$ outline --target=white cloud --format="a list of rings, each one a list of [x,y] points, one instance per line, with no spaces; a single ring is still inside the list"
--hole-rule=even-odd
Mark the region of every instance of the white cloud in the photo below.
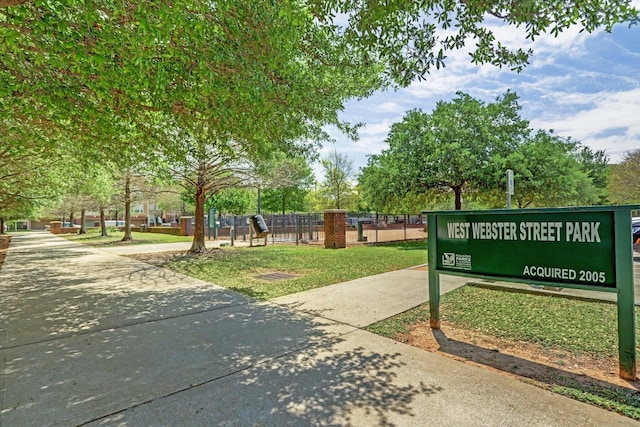
[[[404,109],[398,102],[384,102],[380,104],[379,104],[374,108],[375,112],[380,113],[388,113],[403,114],[405,110]]]
[[[570,113],[571,108],[567,108],[567,114],[560,114],[553,120],[538,119],[531,122],[537,127],[545,129],[554,129],[558,134],[571,137],[596,150],[604,150],[611,157],[612,163],[620,160],[625,151],[635,148],[640,147],[640,102],[640,87],[628,91],[612,92],[600,92],[592,94],[569,94],[561,100],[562,105],[569,107],[589,105],[591,108],[583,109],[576,113]],[[623,134],[610,136],[601,136],[607,129],[627,129]]]

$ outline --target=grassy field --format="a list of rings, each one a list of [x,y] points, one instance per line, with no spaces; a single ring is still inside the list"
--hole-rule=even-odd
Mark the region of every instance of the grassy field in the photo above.
[[[579,301],[572,299],[497,291],[467,286],[442,296],[440,308],[442,321],[459,328],[480,332],[485,335],[521,342],[533,343],[551,351],[570,354],[576,357],[584,356],[617,360],[618,356],[617,327],[617,309],[615,304]],[[628,388],[594,382],[579,382],[569,378],[558,377],[550,384],[543,384],[545,388],[564,395],[620,413],[635,419],[640,419],[640,396]],[[367,330],[395,339],[409,332],[412,325],[429,320],[429,308],[428,303],[401,314],[372,325]],[[640,322],[636,316],[636,331],[640,331]]]
[[[102,237],[99,231],[92,230],[86,234],[67,234],[58,236],[80,243],[97,246],[124,244],[141,244],[164,243],[169,243],[191,241],[193,237],[185,236],[177,236],[158,233],[140,232],[132,232],[133,241],[127,242],[120,242],[124,235],[124,232],[116,231],[110,231],[108,237]]]
[[[196,256],[187,255],[175,257],[165,266],[185,274],[205,280],[260,299],[267,299],[363,277],[426,263],[426,241],[418,241],[369,246],[355,246],[337,250],[329,250],[316,246],[273,245],[253,248],[225,248]],[[265,274],[276,272],[285,273],[297,276],[291,279],[272,281],[258,277]]]

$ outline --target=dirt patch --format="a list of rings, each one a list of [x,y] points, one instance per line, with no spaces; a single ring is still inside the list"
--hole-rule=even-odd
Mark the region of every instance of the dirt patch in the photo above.
[[[585,383],[600,383],[604,385],[614,385],[636,390],[640,389],[640,382],[626,381],[618,377],[618,359],[595,358],[587,355],[581,356],[562,351],[549,349],[533,344],[488,336],[469,330],[458,328],[443,321],[440,330],[432,330],[427,322],[414,324],[410,332],[399,337],[401,341],[413,346],[466,363],[488,369],[518,379],[525,379],[545,385],[552,386],[558,384],[558,379],[562,377]]]
[[[11,236],[5,235],[0,235],[0,270],[1,270],[10,244],[11,238]]]

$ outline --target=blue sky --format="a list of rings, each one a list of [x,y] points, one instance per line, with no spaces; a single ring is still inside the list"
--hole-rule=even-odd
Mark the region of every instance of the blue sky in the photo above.
[[[456,91],[462,91],[489,103],[510,88],[520,96],[521,116],[529,121],[534,129],[552,129],[559,135],[569,137],[596,150],[605,150],[612,163],[618,163],[627,151],[640,147],[640,27],[621,24],[614,27],[613,32],[580,33],[578,29],[568,30],[556,37],[543,35],[531,43],[523,39],[521,31],[515,28],[495,25],[494,30],[498,39],[513,47],[533,48],[534,53],[527,68],[521,74],[489,65],[477,66],[470,63],[467,50],[451,53],[444,69],[434,71],[424,80],[397,91],[379,92],[364,100],[348,102],[341,118],[353,123],[363,122],[365,126],[359,130],[360,140],[353,142],[336,131],[329,131],[337,142],[325,144],[320,153],[322,157],[334,149],[349,156],[357,170],[366,165],[367,155],[378,153],[386,147],[384,141],[392,124],[401,120],[408,109],[419,108],[430,113],[439,100],[449,101],[455,97]],[[320,180],[322,168],[318,164],[313,168]]]

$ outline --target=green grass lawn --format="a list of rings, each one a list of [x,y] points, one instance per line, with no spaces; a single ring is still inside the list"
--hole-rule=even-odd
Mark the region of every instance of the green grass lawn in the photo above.
[[[124,235],[124,232],[116,231],[110,231],[108,237],[102,237],[99,231],[92,230],[86,234],[66,234],[58,236],[80,243],[97,246],[103,246],[123,244],[142,244],[165,243],[169,243],[191,241],[193,237],[185,236],[177,236],[159,233],[139,232],[132,232],[133,241],[125,242],[120,242]]]
[[[202,255],[177,257],[165,266],[176,271],[261,299],[267,299],[390,271],[427,263],[426,241],[365,246],[355,246],[344,249],[331,250],[316,246],[273,245],[250,248],[224,248]],[[271,272],[280,272],[296,275],[294,279],[271,281],[257,277]]]
[[[489,336],[537,344],[552,351],[618,360],[617,318],[617,305],[609,303],[579,301],[571,299],[492,290],[471,286],[466,286],[442,296],[440,308],[441,320],[459,328],[476,331]],[[557,393],[569,396],[578,400],[618,412],[635,419],[640,419],[640,398],[638,393],[623,387],[603,385],[595,382],[583,383],[560,376],[551,384],[544,387]],[[429,307],[427,303],[406,312],[372,325],[367,330],[392,338],[396,338],[409,331],[412,325],[429,320]],[[640,319],[636,315],[636,331],[640,331]]]

